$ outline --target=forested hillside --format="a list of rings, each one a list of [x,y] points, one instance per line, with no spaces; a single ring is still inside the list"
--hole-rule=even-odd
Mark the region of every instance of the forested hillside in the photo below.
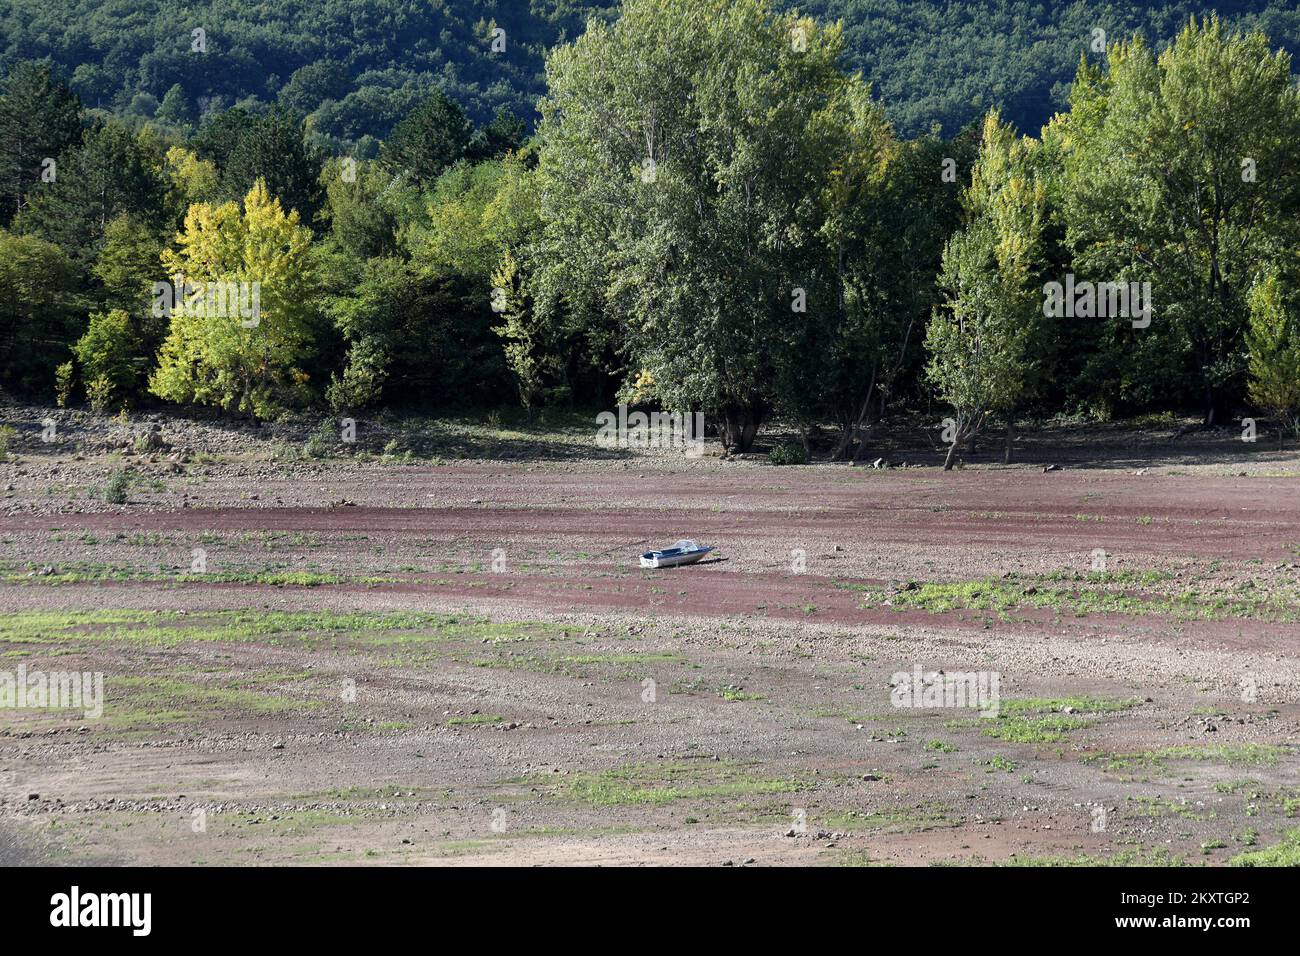
[[[982,109],[941,132],[901,133],[883,99],[850,64],[859,55],[838,23],[778,10],[769,0],[626,0],[609,22],[591,20],[580,37],[545,52],[545,79],[532,132],[512,110],[522,93],[491,79],[493,54],[474,46],[464,75],[441,59],[452,43],[429,40],[428,24],[412,6],[391,8],[423,25],[410,35],[368,9],[351,22],[363,39],[349,47],[342,4],[327,41],[286,19],[302,45],[262,38],[256,54],[221,47],[221,33],[201,34],[207,51],[144,54],[155,87],[168,92],[140,114],[135,92],[123,118],[84,101],[87,73],[120,61],[82,62],[68,79],[43,59],[17,61],[0,82],[0,391],[113,410],[159,402],[271,419],[295,408],[341,413],[417,404],[609,407],[612,403],[699,413],[745,450],[772,418],[815,430],[830,424],[838,457],[870,448],[869,432],[890,410],[944,407],[954,449],[995,421],[1065,413],[1097,418],[1199,408],[1206,425],[1232,420],[1244,408],[1293,430],[1300,424],[1300,92],[1291,57],[1270,35],[1215,18],[1189,18],[1167,45],[1102,27],[1105,43],[1072,50],[1062,33],[1059,56],[1076,60],[1067,103],[1031,135],[1017,131],[1033,98]],[[446,90],[411,74],[388,89],[382,139],[333,155],[320,138],[330,112],[364,98],[366,87],[348,89],[357,62],[375,63],[405,35],[410,49],[456,74]],[[290,66],[321,51],[347,61],[296,69],[274,101],[236,98],[267,59]],[[227,107],[192,113],[178,77],[224,84]],[[533,28],[560,31],[570,9],[528,14]],[[493,23],[457,20],[440,7],[439,21],[492,37]],[[905,90],[911,75],[899,63],[877,69]],[[1047,64],[1053,58],[1014,45],[1019,63]],[[460,101],[473,83],[505,100]],[[926,123],[927,106],[904,98],[913,126]],[[979,96],[997,97],[973,84],[961,109],[979,110]],[[952,51],[973,21],[953,15]]]
[[[547,48],[581,33],[588,15],[610,17],[611,0],[319,0],[193,0],[5,0],[0,5],[0,68],[27,59],[52,58],[87,106],[188,124],[237,104],[252,109],[278,103],[311,118],[313,130],[328,140],[354,143],[366,136],[381,138],[435,85],[445,89],[476,121],[485,121],[503,106],[533,124],[537,99],[544,89],[543,64]],[[1233,26],[1256,27],[1293,53],[1300,47],[1300,10],[1289,0],[1221,0],[1217,3],[1080,0],[1069,4],[1011,0],[785,0],[777,8],[798,9],[824,22],[845,21],[847,63],[874,85],[899,133],[910,136],[928,132],[935,122],[949,135],[994,105],[1021,131],[1034,133],[1063,103],[1080,54],[1100,28],[1113,40],[1139,30],[1159,49],[1191,15],[1216,10]],[[193,29],[204,29],[207,55],[193,54]],[[494,28],[504,29],[504,50],[492,51]]]
[[[242,0],[5,0],[0,5],[0,37],[5,67],[24,59],[51,58],[87,106],[153,118],[161,108],[164,121],[193,123],[236,104],[252,110],[277,103],[311,118],[315,129],[324,136],[352,142],[368,135],[381,138],[435,86],[442,88],[476,118],[488,118],[501,106],[530,120],[543,85],[543,63],[547,48],[581,30],[590,11],[610,4],[562,0],[475,2],[459,0],[275,0],[253,3]],[[493,50],[493,29],[504,29],[504,49]],[[196,56],[194,30],[202,29],[204,52]]]

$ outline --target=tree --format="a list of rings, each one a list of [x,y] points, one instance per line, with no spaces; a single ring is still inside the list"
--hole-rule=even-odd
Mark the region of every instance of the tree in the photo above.
[[[77,268],[59,247],[38,238],[18,235],[0,228],[0,380],[6,390],[32,395],[48,394],[54,383],[54,369],[69,358],[69,345],[81,331],[85,306],[78,290]]]
[[[349,91],[351,84],[347,69],[342,63],[332,60],[319,60],[297,69],[279,92],[278,99],[280,104],[293,114],[307,116],[321,106],[325,101],[342,99]]]
[[[126,406],[133,395],[142,372],[141,365],[134,360],[139,351],[139,343],[129,315],[124,310],[116,309],[110,311],[91,313],[88,329],[72,348],[79,364],[88,400],[96,411],[114,410]]]
[[[1248,352],[1249,394],[1253,403],[1279,417],[1279,444],[1287,429],[1296,430],[1300,427],[1300,314],[1294,290],[1287,289],[1278,275],[1274,274],[1257,284],[1250,294],[1250,325],[1246,338]]]
[[[897,144],[879,181],[848,208],[846,255],[843,266],[844,297],[870,321],[860,326],[865,339],[856,354],[844,354],[841,370],[831,385],[828,415],[842,430],[833,455],[838,459],[851,455],[856,461],[869,456],[871,427],[885,415],[886,407],[914,383],[924,358],[924,331],[937,300],[936,284],[945,244],[961,222],[961,180],[968,181],[979,145],[979,127],[975,126],[948,143],[932,137]]]
[[[834,269],[821,234],[827,213],[820,201],[837,157],[825,150],[829,129],[846,118],[848,78],[837,67],[843,44],[838,28],[774,14],[763,0],[744,0],[721,7],[703,0],[630,0],[612,28],[593,22],[577,43],[554,50],[548,62],[549,95],[543,102],[538,175],[545,233],[533,296],[541,323],[580,322],[589,344],[611,343],[622,357],[625,382],[654,381],[654,397],[674,412],[699,410],[722,422],[725,444],[742,452],[751,446],[761,421],[782,398],[775,389],[792,385],[796,376],[777,374],[808,353],[795,328],[825,319],[837,308]]]
[[[164,274],[159,260],[165,244],[155,227],[123,215],[111,221],[105,230],[103,247],[91,270],[92,274],[102,285],[102,300],[106,311],[120,311],[128,317],[130,335],[121,340],[132,349],[121,357],[133,363],[139,373],[148,368],[168,329],[164,318],[153,315],[151,294],[155,282],[162,281]]]
[[[500,396],[506,381],[506,369],[498,342],[490,330],[494,317],[487,297],[463,277],[427,271],[396,257],[373,258],[366,263],[363,277],[350,294],[333,298],[327,308],[348,345],[347,362],[342,375],[332,382],[327,393],[332,406],[340,410],[354,410],[371,404],[466,405]]]
[[[511,152],[517,152],[524,144],[526,133],[526,124],[508,109],[502,107],[497,110],[492,119],[487,125],[475,130],[466,149],[469,157],[476,160],[502,158]]]
[[[256,118],[243,109],[233,108],[215,112],[209,110],[208,117],[188,144],[198,156],[213,163],[220,169],[226,166],[232,153],[249,128],[256,122]]]
[[[166,199],[166,185],[161,170],[161,157],[154,156],[138,135],[114,120],[87,131],[83,145],[64,154],[56,181],[42,184],[32,196],[16,225],[22,231],[57,243],[78,265],[88,269],[98,256],[107,224],[124,213],[140,222],[161,223]]]
[[[521,158],[513,156],[503,160],[490,160],[473,165],[460,164],[446,171],[435,183],[426,206],[426,217],[416,222],[408,232],[406,242],[414,258],[433,271],[463,275],[479,283],[486,299],[491,288],[490,276],[505,253],[530,237],[537,225],[537,207],[529,171]]]
[[[1300,94],[1291,75],[1290,58],[1257,32],[1228,34],[1217,17],[1190,22],[1158,58],[1140,39],[1111,45],[1103,68],[1082,64],[1071,98],[1071,111],[1049,130],[1063,163],[1062,216],[1079,277],[1111,282],[1150,281],[1156,302],[1152,327],[1126,336],[1108,355],[1121,362],[1133,339],[1149,340],[1155,365],[1128,371],[1128,379],[1161,372],[1155,393],[1178,396],[1187,381],[1208,425],[1223,418],[1244,385],[1248,290],[1284,249],[1295,248],[1300,206],[1300,166],[1295,149],[1300,139]]]
[[[302,398],[307,378],[300,368],[312,345],[315,279],[310,265],[311,231],[300,225],[297,210],[287,213],[259,179],[240,205],[234,202],[218,206],[200,203],[190,208],[176,250],[165,249],[161,260],[166,274],[179,277],[195,290],[177,297],[171,315],[170,328],[149,386],[152,393],[170,401],[216,405],[226,412],[266,417]]]
[[[395,172],[406,172],[416,185],[422,187],[430,186],[443,171],[466,155],[473,131],[473,125],[460,106],[441,90],[436,90],[410,115],[397,124],[381,152],[381,160]]]
[[[154,114],[154,118],[182,130],[188,128],[194,119],[193,111],[185,95],[184,88],[177,83],[168,89]]]
[[[221,167],[223,192],[226,198],[235,199],[246,195],[256,181],[262,180],[271,195],[279,199],[286,210],[297,211],[305,225],[313,224],[323,199],[320,180],[324,159],[320,151],[306,142],[301,123],[289,114],[276,109],[247,126],[238,137]]]
[[[994,111],[984,121],[981,149],[964,200],[968,224],[945,246],[939,286],[945,296],[926,331],[927,377],[955,413],[952,440],[943,469],[952,469],[958,448],[980,433],[990,414],[1013,409],[1027,381],[1027,347],[1034,324],[1042,314],[1035,284],[1045,208],[1045,188],[1026,170],[1033,140],[1019,140]]]
[[[0,190],[4,191],[0,204],[0,225],[7,226],[22,208],[26,197],[41,182],[43,174],[58,174],[57,165],[50,169],[47,160],[58,161],[66,151],[79,143],[82,135],[81,104],[67,86],[55,78],[47,64],[25,61],[12,68],[0,94]]]
[[[172,146],[165,153],[165,172],[171,188],[173,202],[180,208],[180,219],[191,204],[203,202],[213,202],[218,200],[220,191],[220,172],[213,161],[201,158],[194,152],[179,146]]]

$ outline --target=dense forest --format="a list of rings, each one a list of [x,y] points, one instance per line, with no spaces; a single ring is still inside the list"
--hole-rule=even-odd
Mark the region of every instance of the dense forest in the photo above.
[[[1174,7],[1114,21],[1168,29],[1159,39],[1092,26],[1086,3],[1057,16],[1020,4],[943,6],[862,1],[824,5],[844,22],[785,12],[763,0],[630,0],[581,24],[582,5],[534,2],[527,14],[457,15],[458,4],[264,4],[235,18],[236,4],[212,4],[215,26],[194,34],[179,6],[90,4],[68,20],[25,1],[7,19],[8,65],[0,93],[0,386],[9,393],[110,410],[163,402],[261,418],[312,407],[344,414],[397,405],[629,405],[703,413],[732,449],[748,450],[763,423],[779,417],[808,437],[828,425],[835,457],[863,455],[875,424],[897,408],[926,407],[949,419],[953,450],[992,424],[1059,412],[1101,419],[1151,410],[1197,409],[1211,425],[1250,408],[1293,427],[1300,408],[1300,97],[1289,55],[1261,25],[1295,36],[1294,12],[1165,22]],[[924,75],[933,96],[888,97]],[[937,87],[942,70],[961,71],[966,80]],[[979,58],[979,36],[1005,54]],[[1028,136],[1018,127],[1056,112]],[[1052,72],[1069,57],[1069,84]]]
[[[235,105],[254,113],[278,105],[303,115],[320,140],[367,156],[434,86],[447,92],[479,123],[505,108],[532,126],[538,97],[545,91],[544,59],[551,46],[581,34],[588,16],[614,17],[615,0],[479,0],[265,0],[3,0],[0,4],[0,69],[28,59],[50,59],[86,106],[186,128]],[[842,19],[845,29],[844,62],[873,85],[898,133],[908,137],[929,133],[935,125],[949,137],[994,105],[1022,132],[1035,133],[1064,103],[1080,55],[1098,28],[1114,39],[1140,33],[1159,50],[1191,16],[1213,9],[1230,25],[1260,31],[1293,54],[1300,50],[1300,8],[1288,0],[1222,0],[1213,4],[1180,0],[1049,3],[1026,0],[779,0],[777,8],[801,11],[827,24]],[[203,29],[208,58],[192,56],[193,29]],[[505,31],[496,50],[493,30]]]

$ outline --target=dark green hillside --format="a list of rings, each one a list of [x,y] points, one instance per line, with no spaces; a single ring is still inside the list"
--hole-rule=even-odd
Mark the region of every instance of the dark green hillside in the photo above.
[[[324,136],[353,142],[365,135],[383,138],[432,85],[440,86],[483,123],[501,106],[533,122],[535,102],[542,90],[544,50],[581,32],[588,15],[609,16],[610,0],[366,0],[264,0],[194,0],[5,0],[0,5],[0,68],[22,59],[51,58],[88,106],[194,124],[204,114],[242,103],[249,108],[278,102],[307,116]],[[1159,46],[1173,36],[1189,15],[1216,9],[1232,23],[1256,24],[1292,52],[1300,45],[1300,14],[1294,4],[1275,0],[1224,0],[1218,3],[1077,1],[1068,5],[1020,0],[805,0],[777,5],[801,9],[823,21],[844,19],[852,66],[863,71],[886,101],[890,117],[904,136],[924,133],[936,122],[949,134],[996,104],[1019,128],[1034,133],[1064,102],[1064,92],[1095,26],[1114,39],[1138,29]],[[207,54],[192,53],[191,29],[206,30]],[[505,29],[505,53],[491,52],[492,27]]]

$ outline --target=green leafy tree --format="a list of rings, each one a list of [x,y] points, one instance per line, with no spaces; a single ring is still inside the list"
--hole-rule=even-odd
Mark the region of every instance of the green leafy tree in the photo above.
[[[54,369],[70,358],[69,346],[84,326],[85,304],[80,293],[77,268],[61,248],[35,237],[19,235],[0,229],[0,382],[5,390],[33,396],[48,394],[54,384]]]
[[[488,124],[474,131],[466,148],[469,158],[477,160],[484,159],[499,159],[511,152],[517,152],[524,146],[527,130],[525,123],[509,110],[503,107],[498,109]]]
[[[700,410],[722,422],[727,446],[748,450],[764,417],[784,399],[776,390],[791,383],[795,356],[807,354],[805,340],[791,330],[835,311],[837,292],[826,270],[823,196],[833,160],[822,148],[850,81],[837,67],[843,43],[838,29],[774,14],[762,0],[744,0],[721,7],[703,0],[630,0],[612,28],[593,22],[577,43],[554,50],[548,63],[549,94],[542,104],[539,174],[546,242],[537,257],[533,295],[541,323],[578,322],[597,353],[608,344],[622,354],[624,382],[651,381],[655,398],[674,411]]]
[[[472,165],[460,164],[446,171],[436,182],[426,205],[426,216],[414,224],[405,237],[414,259],[436,272],[464,275],[478,282],[486,297],[491,288],[490,277],[505,252],[520,245],[537,228],[537,207],[530,173],[522,159],[516,156],[500,161],[491,160]]]
[[[237,145],[256,121],[255,117],[243,109],[233,108],[226,110],[214,111],[209,109],[200,128],[188,144],[200,158],[210,161],[218,168],[224,168]]]
[[[92,274],[102,283],[106,307],[111,310],[121,310],[136,316],[149,310],[152,285],[163,275],[159,258],[165,244],[155,228],[123,214],[110,221],[105,228],[103,247],[92,269]]]
[[[135,359],[141,349],[131,318],[125,310],[115,309],[107,312],[91,313],[87,330],[72,348],[79,365],[87,396],[93,408],[98,411],[116,410],[127,405],[135,393],[143,371],[142,364]]]
[[[465,156],[473,135],[473,125],[460,106],[440,89],[431,95],[410,115],[397,124],[383,146],[380,159],[392,170],[406,173],[417,186],[429,187],[443,171]]]
[[[399,258],[385,257],[367,261],[363,277],[351,294],[332,298],[328,311],[348,344],[345,371],[331,383],[327,395],[333,407],[340,410],[354,410],[381,401],[390,405],[467,405],[497,399],[506,384],[506,368],[499,344],[491,329],[494,317],[486,297],[463,277],[432,273]]]
[[[153,286],[165,278],[160,259],[165,243],[154,227],[123,215],[112,220],[105,229],[103,248],[91,271],[102,287],[103,316],[111,316],[114,329],[118,321],[117,313],[125,314],[128,327],[116,342],[114,360],[127,364],[134,370],[130,377],[105,373],[103,377],[112,383],[114,398],[131,399],[145,384],[145,376],[167,332],[167,319],[153,314]],[[86,359],[77,351],[82,367],[86,368]],[[84,378],[88,389],[93,377],[87,374]]]
[[[176,219],[182,220],[185,213],[191,205],[202,202],[210,203],[218,200],[220,192],[220,173],[214,161],[202,158],[194,152],[179,146],[171,146],[165,154],[164,172],[169,185],[169,197],[174,208],[180,209]]]
[[[392,201],[391,178],[377,163],[344,159],[329,162],[322,173],[326,197],[321,219],[329,226],[328,239],[344,257],[343,268],[355,267],[369,258],[394,254],[397,250],[398,208]]]
[[[1252,402],[1278,417],[1280,444],[1287,429],[1296,430],[1300,427],[1300,312],[1294,291],[1286,288],[1279,275],[1270,275],[1253,288],[1249,297],[1250,325],[1246,338],[1249,360],[1249,395]]]
[[[340,62],[326,59],[310,63],[296,70],[285,85],[280,90],[278,96],[279,103],[290,113],[306,117],[328,100],[340,100],[348,93],[351,83],[346,67]]]
[[[1117,282],[1150,281],[1155,302],[1152,327],[1122,334],[1112,322],[1079,352],[1103,355],[1106,367],[1124,369],[1121,379],[1161,378],[1147,393],[1200,401],[1207,424],[1223,418],[1244,384],[1248,289],[1282,250],[1294,248],[1300,207],[1300,168],[1295,151],[1300,138],[1300,99],[1286,52],[1275,51],[1261,32],[1229,33],[1217,18],[1190,22],[1158,57],[1140,38],[1109,47],[1104,67],[1080,66],[1069,110],[1047,133],[1062,163],[1064,182],[1058,193],[1067,240],[1080,279]],[[1124,353],[1136,341],[1152,363],[1135,367]]]
[[[994,112],[985,119],[981,148],[964,201],[967,225],[946,244],[939,283],[944,299],[927,328],[926,347],[929,359],[925,372],[941,398],[954,409],[952,440],[943,468],[952,469],[959,448],[981,432],[991,414],[1010,411],[1020,399],[1028,380],[1028,343],[1043,311],[1035,281],[1039,270],[1040,241],[1045,213],[1045,188],[1029,172],[1028,156],[1034,141],[1018,139]]]
[[[221,167],[223,193],[227,199],[237,199],[247,194],[258,180],[262,180],[272,196],[278,198],[286,210],[298,211],[305,226],[313,224],[323,198],[320,182],[324,159],[320,151],[306,141],[301,123],[283,111],[273,110],[249,125],[241,132]]]
[[[167,91],[154,114],[155,119],[180,129],[186,129],[194,120],[194,113],[181,84],[177,83],[172,85]]]
[[[978,126],[948,143],[933,137],[898,144],[881,181],[849,208],[849,255],[844,264],[844,296],[871,320],[861,327],[867,338],[857,354],[847,355],[828,395],[835,397],[828,414],[841,428],[834,457],[869,457],[871,429],[885,414],[888,403],[898,400],[915,382],[924,358],[924,333],[938,296],[936,285],[945,244],[961,222],[961,181],[968,181],[979,143]]]

